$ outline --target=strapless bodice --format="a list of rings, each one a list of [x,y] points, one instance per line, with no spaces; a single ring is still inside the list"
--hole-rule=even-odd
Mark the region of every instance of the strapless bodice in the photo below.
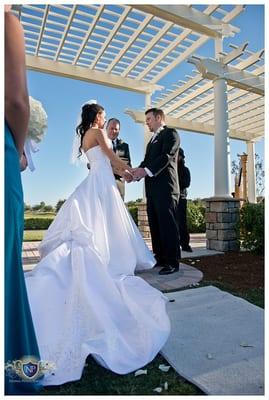
[[[85,154],[89,162],[91,167],[94,167],[94,165],[99,164],[97,165],[104,164],[110,166],[111,166],[109,158],[104,153],[99,145],[96,146],[91,148],[86,151]]]

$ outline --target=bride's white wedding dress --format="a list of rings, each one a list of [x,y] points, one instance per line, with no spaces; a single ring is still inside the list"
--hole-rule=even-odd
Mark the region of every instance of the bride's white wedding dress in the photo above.
[[[165,343],[170,332],[170,324],[166,311],[167,298],[160,292],[148,284],[141,278],[134,276],[134,271],[152,268],[155,262],[125,206],[117,189],[110,162],[98,145],[85,152],[91,167],[86,178],[66,201],[48,230],[40,246],[41,260],[33,271],[26,273],[26,283],[35,330],[42,360],[54,363],[57,368],[45,376],[43,385],[57,385],[66,382],[80,379],[88,355],[92,354],[100,364],[119,374],[125,374],[142,367],[152,360]]]

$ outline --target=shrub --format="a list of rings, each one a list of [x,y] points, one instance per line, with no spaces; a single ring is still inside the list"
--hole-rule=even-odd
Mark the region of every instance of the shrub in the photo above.
[[[49,227],[53,220],[53,218],[29,218],[24,220],[24,229],[27,230],[45,230]]]
[[[138,207],[136,206],[128,206],[128,209],[133,219],[136,224],[137,226],[138,224]]]
[[[188,200],[187,203],[187,224],[189,232],[190,233],[203,233],[206,231],[205,214],[205,208],[201,202]]]
[[[54,210],[53,206],[49,205],[45,205],[43,208],[43,211],[46,212],[53,212]]]
[[[240,220],[239,224],[240,234],[240,240],[241,238],[243,248],[257,254],[263,254],[264,250],[264,203],[254,204],[247,203],[240,209]]]

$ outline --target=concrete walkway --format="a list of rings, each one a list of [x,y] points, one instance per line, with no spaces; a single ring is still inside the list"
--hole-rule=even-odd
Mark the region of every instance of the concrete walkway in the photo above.
[[[191,266],[184,264],[184,258],[195,258],[207,255],[213,255],[221,253],[206,249],[206,243],[205,234],[191,234],[191,246],[193,249],[193,253],[182,252],[182,256],[183,262],[181,262],[179,271],[173,274],[160,276],[158,272],[160,268],[155,268],[148,271],[139,272],[138,275],[140,276],[153,286],[160,290],[175,290],[197,284],[201,280],[203,276],[202,272]],[[23,267],[24,271],[32,270],[39,260],[38,246],[40,242],[23,242]],[[151,243],[148,241],[147,245],[151,250]]]

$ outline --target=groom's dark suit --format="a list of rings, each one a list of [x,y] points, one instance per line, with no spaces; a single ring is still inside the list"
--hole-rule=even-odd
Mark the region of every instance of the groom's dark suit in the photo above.
[[[144,160],[139,167],[148,168],[154,177],[145,176],[145,186],[147,201],[147,207],[148,219],[151,233],[153,252],[158,263],[162,265],[169,265],[173,267],[178,268],[180,256],[180,247],[176,213],[179,196],[179,190],[177,168],[178,151],[180,143],[179,137],[175,129],[164,126],[154,139],[149,142],[147,146]]]

